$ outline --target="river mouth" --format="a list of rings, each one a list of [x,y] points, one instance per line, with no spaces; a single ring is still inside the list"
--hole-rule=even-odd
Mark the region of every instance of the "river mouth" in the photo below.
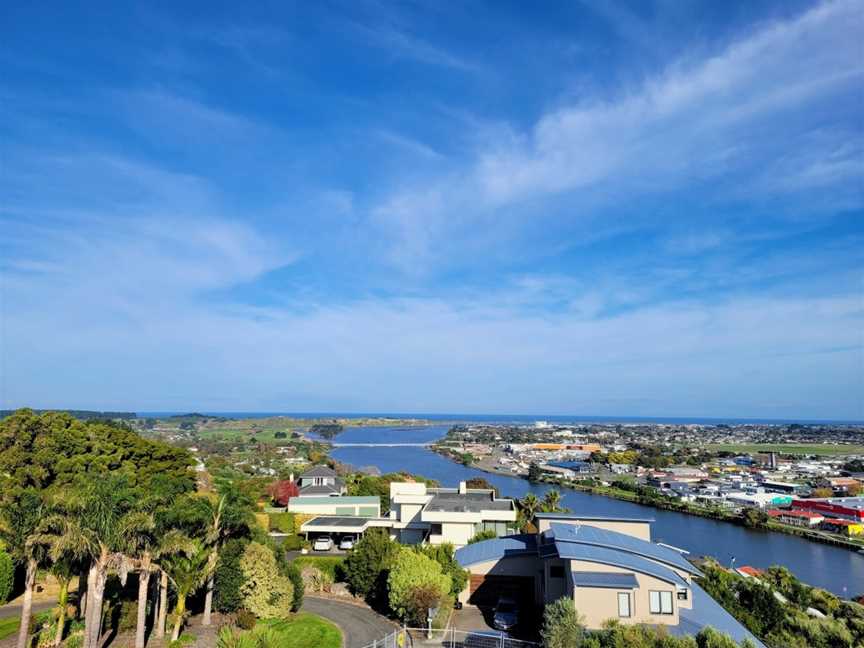
[[[775,564],[786,566],[804,582],[830,591],[844,598],[864,593],[864,555],[849,550],[813,542],[784,534],[753,530],[729,523],[566,489],[562,489],[562,503],[572,511],[587,515],[599,515],[653,518],[652,539],[686,549],[694,556],[712,556],[728,566],[734,557],[736,566],[749,565],[763,569]],[[403,471],[437,480],[444,486],[456,486],[459,481],[481,476],[500,490],[502,496],[521,498],[529,491],[541,495],[551,487],[541,484],[534,485],[521,478],[489,473],[453,462],[425,447],[334,447],[330,455],[338,461],[357,467],[375,466],[383,473]],[[348,428],[333,440],[339,443],[429,443],[446,435],[448,424],[423,427],[386,427]]]

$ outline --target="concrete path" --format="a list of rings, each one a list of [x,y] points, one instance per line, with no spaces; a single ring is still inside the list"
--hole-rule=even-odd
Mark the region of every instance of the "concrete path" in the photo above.
[[[302,610],[321,616],[333,622],[342,630],[344,638],[343,648],[362,648],[380,639],[398,627],[394,623],[367,607],[341,602],[331,599],[312,597],[307,594],[304,598]]]

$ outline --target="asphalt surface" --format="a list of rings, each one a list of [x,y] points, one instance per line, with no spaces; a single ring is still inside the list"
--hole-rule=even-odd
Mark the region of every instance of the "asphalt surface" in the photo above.
[[[21,615],[22,608],[21,604],[8,604],[6,605],[0,606],[0,618],[7,618]],[[34,602],[32,606],[33,614],[56,607],[57,603],[53,601],[49,601],[47,602]]]
[[[344,638],[344,648],[362,648],[382,638],[397,628],[393,623],[367,607],[305,595],[302,610],[324,617],[333,622],[342,630]]]

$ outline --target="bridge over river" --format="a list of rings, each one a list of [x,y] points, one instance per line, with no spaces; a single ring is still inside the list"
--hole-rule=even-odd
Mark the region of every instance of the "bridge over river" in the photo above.
[[[385,447],[389,448],[398,447],[429,447],[432,443],[334,443],[332,447],[337,448],[360,447],[368,448]]]

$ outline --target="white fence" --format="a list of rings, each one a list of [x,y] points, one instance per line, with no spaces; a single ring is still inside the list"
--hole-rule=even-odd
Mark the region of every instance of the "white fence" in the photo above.
[[[362,648],[539,648],[540,644],[511,638],[504,634],[492,630],[472,631],[462,631],[451,628],[428,631],[424,629],[412,628],[405,628],[395,631],[378,640]]]

